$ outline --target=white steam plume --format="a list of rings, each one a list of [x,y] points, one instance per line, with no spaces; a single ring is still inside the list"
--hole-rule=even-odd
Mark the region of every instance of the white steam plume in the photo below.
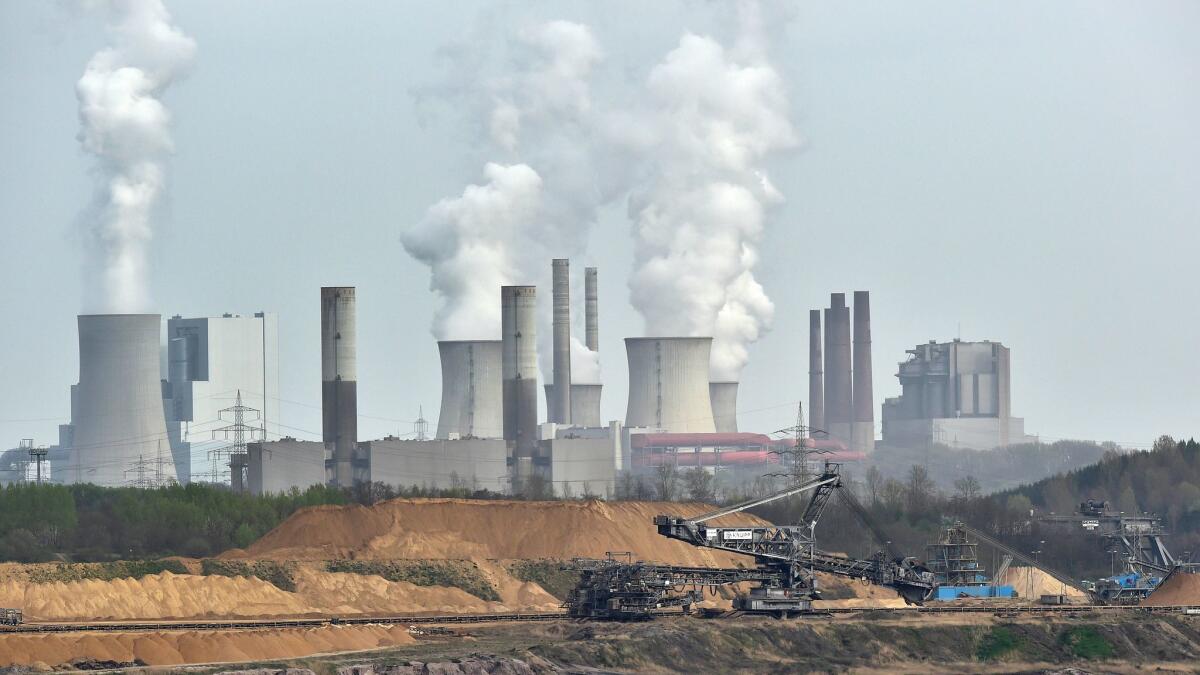
[[[432,326],[436,339],[495,339],[499,334],[499,284],[535,283],[543,289],[540,298],[548,328],[549,273],[551,257],[568,257],[582,251],[599,204],[620,193],[605,180],[589,129],[592,125],[591,73],[604,56],[588,26],[565,21],[552,21],[526,27],[501,46],[504,54],[482,53],[469,48],[454,52],[450,81],[418,92],[423,102],[446,103],[451,111],[465,112],[484,137],[483,154],[487,158],[486,185],[469,185],[460,197],[440,201],[429,209],[421,223],[401,235],[406,251],[431,268],[431,288],[441,301]],[[548,329],[541,342],[548,347]],[[487,70],[502,65],[501,73]],[[488,44],[480,38],[471,44]]]
[[[169,130],[171,116],[161,99],[163,92],[188,70],[196,50],[196,42],[178,29],[160,0],[112,0],[93,4],[105,9],[111,45],[93,55],[76,85],[81,127],[78,138],[83,148],[98,159],[96,208],[89,218],[86,306],[92,311],[128,313],[147,310],[149,303],[147,276],[147,249],[153,234],[152,214],[165,186],[166,160],[173,148]]]
[[[783,200],[766,175],[763,162],[771,154],[797,145],[798,139],[791,125],[783,81],[768,60],[755,6],[743,5],[739,16],[741,32],[734,48],[728,50],[712,38],[688,34],[651,72],[646,83],[652,107],[648,121],[656,136],[651,148],[651,181],[645,190],[634,194],[628,202],[635,240],[635,270],[630,282],[632,304],[643,315],[648,335],[713,335],[714,343],[710,369],[713,380],[737,380],[747,360],[747,348],[770,327],[775,309],[753,274],[769,207]]]

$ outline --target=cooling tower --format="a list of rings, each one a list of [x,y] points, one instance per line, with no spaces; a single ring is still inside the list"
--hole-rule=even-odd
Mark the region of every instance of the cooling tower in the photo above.
[[[322,401],[323,419],[323,440],[333,459],[332,485],[347,488],[354,485],[354,455],[357,442],[356,367],[356,295],[354,287],[322,287],[321,294]]]
[[[737,433],[737,402],[738,382],[710,382],[709,389],[712,412],[716,433]]]
[[[501,340],[488,341],[439,341],[438,345],[441,361],[442,383],[442,395],[436,438],[447,439],[456,433],[461,438],[499,438],[503,437],[502,366]]]
[[[869,291],[855,291],[853,297],[853,422],[851,444],[852,449],[862,452],[872,452],[874,447],[873,398]]]
[[[821,310],[810,310],[809,363],[809,434],[825,430],[824,396],[821,319]]]
[[[67,469],[58,475],[68,482],[120,486],[131,480],[145,485],[177,479],[167,432],[163,404],[159,355],[160,319],[159,314],[114,314],[110,315],[79,315],[78,320],[80,361],[76,403],[73,413],[74,441]]]
[[[571,389],[571,417],[573,426],[597,428],[602,426],[600,409],[602,385],[598,384],[572,384]]]
[[[629,396],[625,423],[627,427],[643,427],[681,433],[711,433],[715,431],[709,392],[709,367],[712,337],[661,337],[657,338],[626,338],[629,373]]]
[[[831,293],[831,307],[825,310],[824,342],[825,350],[824,388],[825,428],[831,437],[849,443],[851,438],[852,403],[850,312],[845,303],[845,293]]]
[[[554,259],[552,263],[553,357],[553,381],[555,386],[551,388],[553,402],[548,411],[548,421],[563,424],[571,424],[571,386],[570,304],[569,283],[569,261],[565,259]]]
[[[598,273],[596,267],[586,267],[585,272],[585,343],[588,349],[593,352],[598,352]]]
[[[503,437],[513,444],[514,489],[519,491],[532,466],[531,459],[537,451],[537,418],[536,305],[536,286],[505,286],[501,288]]]

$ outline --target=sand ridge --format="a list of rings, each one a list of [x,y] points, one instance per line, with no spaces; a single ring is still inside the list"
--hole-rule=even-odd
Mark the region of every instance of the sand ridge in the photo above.
[[[233,558],[319,560],[339,558],[374,559],[516,559],[602,557],[609,551],[630,551],[639,559],[673,564],[707,566],[747,565],[746,557],[698,548],[660,536],[652,523],[655,515],[697,516],[713,507],[696,503],[578,501],[574,502],[488,501],[457,499],[396,499],[370,506],[319,506],[301,510],[244,551],[230,551],[223,555]],[[767,524],[748,513],[726,517],[720,524],[730,525]]]
[[[1190,573],[1177,569],[1170,573],[1150,595],[1139,604],[1146,606],[1170,606],[1187,605],[1200,606],[1200,573]]]

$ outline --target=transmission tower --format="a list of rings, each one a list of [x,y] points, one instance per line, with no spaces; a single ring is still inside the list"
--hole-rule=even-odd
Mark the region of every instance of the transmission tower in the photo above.
[[[807,482],[816,475],[812,468],[813,456],[828,454],[830,450],[814,448],[809,442],[810,432],[825,433],[821,430],[810,429],[803,421],[803,406],[801,401],[797,409],[796,423],[793,427],[784,428],[774,432],[777,436],[792,439],[792,447],[772,450],[769,453],[779,455],[789,469],[783,473],[768,474],[768,476],[788,478],[791,485],[799,485]]]
[[[213,439],[233,440],[231,444],[209,451],[208,456],[211,464],[210,477],[212,483],[224,482],[228,479],[233,482],[230,473],[230,456],[234,454],[246,454],[246,441],[263,439],[263,429],[258,426],[250,426],[247,422],[259,421],[259,410],[243,405],[240,388],[236,394],[235,406],[219,410],[219,419],[233,423],[212,431]]]
[[[428,440],[427,432],[428,430],[428,421],[423,416],[423,405],[419,409],[419,414],[417,419],[414,423],[414,427],[415,437],[417,441],[424,441]]]
[[[146,460],[143,455],[139,455],[139,459],[134,462],[132,468],[128,469],[123,472],[126,477],[126,484],[132,487],[143,488],[149,488],[156,487],[156,482],[151,466],[156,462],[153,460]],[[130,478],[131,473],[133,477]]]
[[[36,483],[40,485],[43,481],[42,465],[48,453],[48,448],[43,446],[39,447],[35,447],[33,443],[33,439],[21,439],[20,448],[26,451],[29,457],[28,463],[36,463]],[[20,474],[23,480],[27,480],[27,463],[22,469]]]

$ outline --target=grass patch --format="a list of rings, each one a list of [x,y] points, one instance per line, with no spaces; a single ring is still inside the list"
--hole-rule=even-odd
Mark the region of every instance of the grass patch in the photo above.
[[[473,562],[458,560],[404,560],[382,561],[358,560],[334,560],[326,563],[326,571],[379,576],[389,581],[411,583],[418,586],[436,586],[455,587],[486,601],[500,601],[499,593]]]
[[[39,565],[29,570],[28,579],[33,583],[67,582],[85,580],[96,580],[109,581],[119,579],[139,579],[145,576],[168,572],[176,574],[188,574],[187,568],[178,560],[137,560],[96,563],[70,563]]]
[[[1018,638],[1008,626],[995,626],[981,639],[976,649],[977,660],[986,661],[996,660],[1017,649],[1020,643]]]
[[[565,600],[573,589],[577,586],[580,580],[580,571],[563,569],[562,561],[552,560],[515,560],[506,564],[507,571],[520,581],[536,583],[553,596],[560,600]]]
[[[285,591],[294,592],[296,588],[294,564],[269,561],[254,561],[250,562],[212,559],[203,559],[201,563],[201,573],[206,576],[249,577],[257,578],[267,582]]]
[[[1095,660],[1112,658],[1115,652],[1111,643],[1092,626],[1080,626],[1069,628],[1060,635],[1060,643],[1067,647],[1075,657],[1087,660]]]

